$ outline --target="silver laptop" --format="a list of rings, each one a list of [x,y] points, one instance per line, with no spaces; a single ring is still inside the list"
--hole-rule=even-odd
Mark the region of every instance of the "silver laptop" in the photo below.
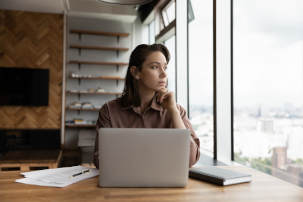
[[[101,128],[99,131],[99,170],[100,168],[99,185],[102,187],[185,187],[188,181],[190,136],[190,131],[185,129],[162,129],[122,128]]]

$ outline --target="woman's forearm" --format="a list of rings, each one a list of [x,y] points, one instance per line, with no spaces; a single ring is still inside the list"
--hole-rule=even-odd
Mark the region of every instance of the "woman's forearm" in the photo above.
[[[185,129],[187,129],[186,128],[182,119],[180,115],[180,113],[178,109],[173,109],[168,111],[171,115],[172,119],[172,124],[174,128]],[[190,138],[190,152],[189,167],[193,167],[191,166],[194,165],[198,159],[197,159],[199,155],[198,153],[199,153],[198,147],[194,140],[193,139],[191,135]]]
[[[186,129],[186,128],[180,115],[180,113],[178,109],[177,108],[175,109],[168,110],[171,116],[172,121],[172,125],[174,128],[185,129]]]

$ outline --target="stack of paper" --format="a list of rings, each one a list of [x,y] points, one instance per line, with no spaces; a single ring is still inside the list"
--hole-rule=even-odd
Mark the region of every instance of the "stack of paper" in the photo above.
[[[99,171],[95,168],[89,168],[81,166],[75,166],[71,167],[67,167],[52,169],[48,169],[36,171],[21,173],[25,178],[19,179],[16,180],[16,182],[27,184],[43,186],[60,187],[64,187],[71,184],[99,175]]]

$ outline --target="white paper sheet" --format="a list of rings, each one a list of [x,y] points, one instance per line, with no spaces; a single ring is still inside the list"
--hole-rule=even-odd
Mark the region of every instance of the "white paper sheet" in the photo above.
[[[48,169],[36,171],[21,173],[26,178],[18,179],[17,178],[16,182],[27,184],[43,186],[58,187],[64,187],[71,184],[99,175],[99,171],[95,168],[89,168],[81,166],[75,166],[71,167],[68,167],[52,169]]]

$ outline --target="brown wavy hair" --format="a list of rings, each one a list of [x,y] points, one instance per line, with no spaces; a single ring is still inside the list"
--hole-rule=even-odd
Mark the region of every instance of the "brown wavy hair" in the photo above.
[[[167,63],[167,65],[170,59],[170,54],[168,50],[164,45],[160,44],[155,44],[149,45],[145,44],[141,44],[136,47],[132,52],[130,56],[129,63],[126,76],[124,89],[122,95],[118,99],[122,105],[123,106],[125,107],[130,106],[140,106],[141,102],[140,97],[138,91],[138,82],[132,75],[130,71],[131,67],[134,66],[140,71],[142,70],[142,66],[147,57],[153,52],[160,51],[165,56]]]

